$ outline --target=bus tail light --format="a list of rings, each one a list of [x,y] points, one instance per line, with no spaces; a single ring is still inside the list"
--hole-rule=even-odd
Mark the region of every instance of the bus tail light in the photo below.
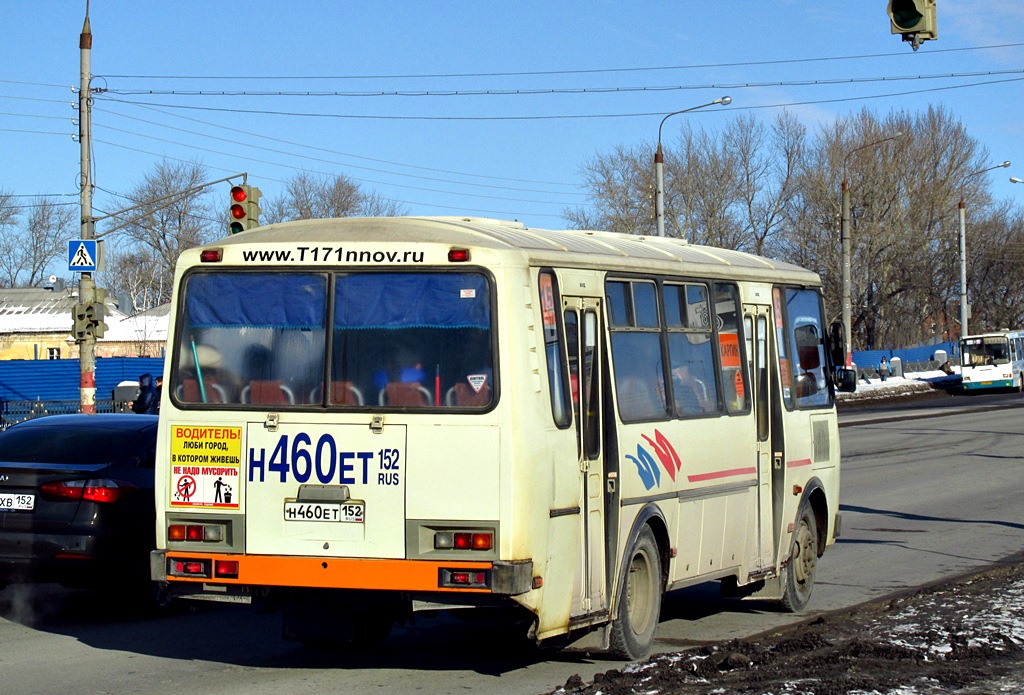
[[[173,524],[168,527],[168,532],[167,536],[169,541],[208,542],[220,542],[225,540],[225,528],[223,524]]]
[[[490,572],[486,570],[441,568],[439,571],[439,587],[444,588],[490,588]]]
[[[239,562],[236,560],[217,560],[214,564],[214,576],[220,578],[228,578],[237,579],[239,575]]]
[[[493,533],[489,531],[484,532],[476,531],[437,531],[434,536],[434,549],[472,550],[491,550],[493,546]]]
[[[470,259],[470,253],[468,249],[458,248],[449,249],[448,256],[448,261],[453,263],[458,262],[468,262]]]
[[[204,263],[222,262],[223,250],[220,248],[209,248],[200,252],[200,261]]]
[[[206,559],[181,559],[168,557],[168,575],[179,577],[191,577],[210,578],[210,561]]]

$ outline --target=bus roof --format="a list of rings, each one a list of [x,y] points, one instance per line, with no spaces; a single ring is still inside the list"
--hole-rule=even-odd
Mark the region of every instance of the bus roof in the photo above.
[[[817,274],[790,263],[732,250],[691,244],[683,239],[588,230],[553,230],[527,227],[519,222],[475,217],[424,217],[357,217],[293,221],[259,227],[213,242],[212,246],[248,245],[306,243],[370,242],[383,243],[430,243],[523,252],[531,265],[550,265],[564,267],[599,267],[621,271],[638,270],[653,272],[680,273],[680,262],[684,272],[698,275],[780,279],[812,285],[821,284]]]

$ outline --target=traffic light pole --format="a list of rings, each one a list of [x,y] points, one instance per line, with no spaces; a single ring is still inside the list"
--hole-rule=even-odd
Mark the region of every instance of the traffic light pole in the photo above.
[[[81,157],[80,185],[81,189],[81,240],[91,240],[95,238],[95,221],[92,215],[91,142],[91,56],[92,36],[88,13],[86,15],[80,39],[80,57],[81,85],[79,99],[79,138]],[[79,343],[80,378],[80,408],[82,413],[96,414],[95,361],[95,349],[96,337],[94,332],[88,330]],[[91,305],[95,297],[95,285],[91,272],[82,272],[79,287],[79,304]]]

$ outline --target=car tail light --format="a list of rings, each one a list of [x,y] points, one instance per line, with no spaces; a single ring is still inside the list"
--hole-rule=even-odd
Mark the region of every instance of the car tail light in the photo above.
[[[86,500],[104,503],[111,503],[116,501],[126,493],[136,487],[131,483],[109,479],[91,479],[89,480],[61,481],[46,483],[41,486],[42,492],[49,496],[61,499]]]

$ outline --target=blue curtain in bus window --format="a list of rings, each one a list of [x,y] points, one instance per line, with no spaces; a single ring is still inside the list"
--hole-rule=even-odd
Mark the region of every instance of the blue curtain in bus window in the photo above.
[[[273,274],[227,273],[223,274],[203,273],[194,275],[188,281],[185,293],[186,314],[193,328],[246,327],[308,329],[324,327],[326,300],[326,281],[323,275],[277,273]]]
[[[457,273],[369,273],[338,277],[336,285],[334,324],[336,329],[457,328],[473,328],[488,329],[490,325],[489,299],[486,278],[479,274]]]

